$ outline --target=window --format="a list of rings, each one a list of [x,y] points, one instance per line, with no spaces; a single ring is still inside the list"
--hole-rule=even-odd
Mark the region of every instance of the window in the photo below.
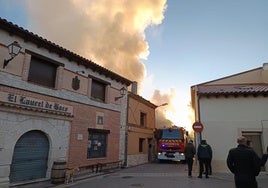
[[[106,157],[107,149],[107,141],[108,135],[110,132],[109,130],[93,129],[88,129],[89,133],[88,142],[88,147],[87,158],[99,158]]]
[[[92,80],[91,96],[94,100],[96,100],[100,101],[105,102],[105,96],[106,84],[96,80]]]
[[[182,130],[180,129],[164,129],[162,132],[162,139],[179,139],[183,140],[184,139],[184,135]]]
[[[143,138],[139,138],[139,152],[143,152],[143,147],[145,139]]]
[[[58,65],[57,65],[46,60],[45,60],[32,56],[30,64],[29,74],[28,77],[28,81],[31,82],[44,86],[55,88],[55,84],[57,69]]]
[[[103,116],[97,116],[97,124],[102,125],[104,124],[103,120],[104,122],[103,117]]]
[[[146,117],[147,117],[146,113],[141,112],[140,115],[140,125],[142,126],[146,126],[147,121],[146,123]]]

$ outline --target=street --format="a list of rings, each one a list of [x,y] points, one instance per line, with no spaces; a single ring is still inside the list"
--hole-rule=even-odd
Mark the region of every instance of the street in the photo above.
[[[100,176],[94,177],[87,179],[76,181],[67,185],[60,185],[55,187],[59,188],[63,188],[67,187],[74,188],[89,188],[87,187],[96,188],[129,188],[133,187],[152,188],[168,188],[172,187],[177,188],[216,188],[235,188],[233,179],[233,175],[230,173],[218,173],[212,174],[209,179],[203,178],[201,179],[197,178],[198,172],[197,166],[195,167],[192,178],[187,178],[187,170],[185,164],[171,163],[152,163],[124,169],[111,173]],[[260,188],[267,187],[268,183],[268,175],[262,172],[257,179]]]

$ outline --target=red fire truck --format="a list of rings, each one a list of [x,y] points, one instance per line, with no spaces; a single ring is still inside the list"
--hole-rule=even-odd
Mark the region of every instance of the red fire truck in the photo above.
[[[157,141],[157,159],[160,161],[164,160],[179,161],[185,160],[184,152],[187,141],[188,132],[183,128],[182,127],[172,126],[174,127],[160,129],[156,129],[154,133],[155,133],[155,137]]]

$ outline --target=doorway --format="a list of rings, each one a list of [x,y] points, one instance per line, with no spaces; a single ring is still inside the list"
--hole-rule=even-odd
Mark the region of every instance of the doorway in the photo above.
[[[39,131],[29,131],[20,137],[15,145],[12,161],[10,169],[10,182],[12,183],[22,181],[32,180],[34,179],[45,178],[46,176],[49,147],[49,142],[47,136],[43,132]]]
[[[153,162],[155,160],[154,157],[154,148],[153,139],[152,138],[148,138],[148,160],[149,162]]]
[[[262,157],[263,153],[261,141],[261,132],[242,132],[242,136],[244,136],[249,140],[251,141],[251,146],[255,152],[256,152],[259,157]]]

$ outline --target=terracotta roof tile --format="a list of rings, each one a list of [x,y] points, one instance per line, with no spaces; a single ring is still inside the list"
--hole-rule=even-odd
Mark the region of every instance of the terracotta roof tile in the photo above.
[[[131,92],[128,92],[129,96],[139,101],[144,103],[144,104],[149,106],[150,107],[155,109],[156,107],[157,109],[157,106],[149,101],[143,98],[143,97]]]
[[[221,95],[221,94],[225,95],[228,94],[232,95],[256,94],[268,94],[268,84],[252,84],[248,85],[238,84],[240,85],[237,84],[233,85],[199,85],[198,88],[198,94],[201,95]]]

